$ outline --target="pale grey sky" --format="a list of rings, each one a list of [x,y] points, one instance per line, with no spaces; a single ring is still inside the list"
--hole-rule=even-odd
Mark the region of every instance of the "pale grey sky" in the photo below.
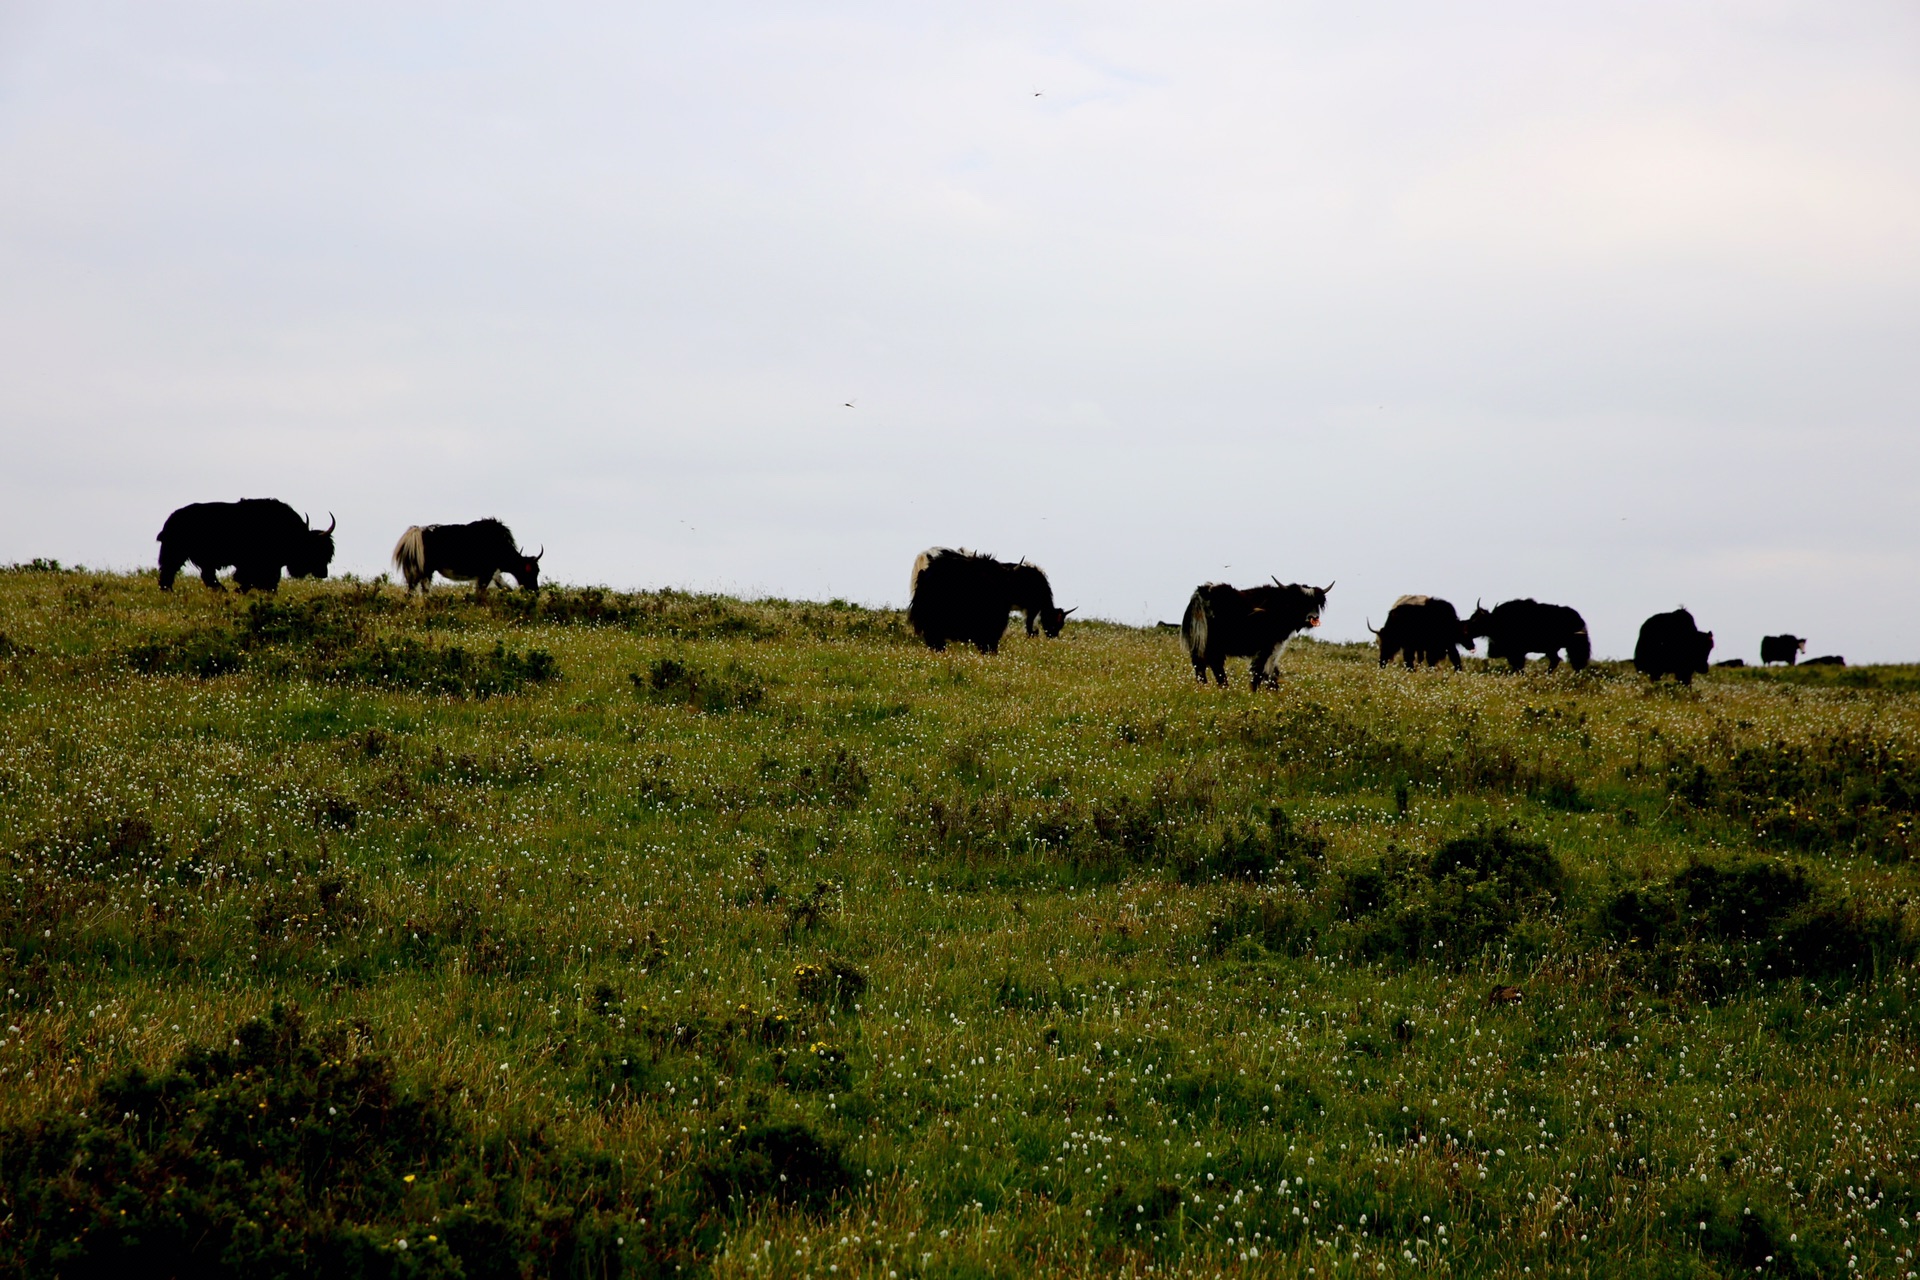
[[[1851,659],[1920,659],[1920,9],[1901,3],[644,5],[0,3],[0,562],[44,554],[94,565],[149,565],[165,513],[186,501],[272,494],[340,520],[338,569],[376,573],[405,524],[503,516],[562,579],[901,602],[911,557],[928,544],[968,544],[1045,565],[1064,603],[1131,622],[1174,617],[1198,580],[1336,580],[1326,634],[1353,638],[1401,592],[1563,601],[1584,610],[1602,654],[1625,655],[1643,616],[1685,602],[1730,655],[1755,659],[1760,633],[1792,629]]]

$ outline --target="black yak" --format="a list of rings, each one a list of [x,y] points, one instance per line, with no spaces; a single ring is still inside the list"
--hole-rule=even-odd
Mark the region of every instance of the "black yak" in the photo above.
[[[283,501],[272,499],[246,499],[236,502],[191,503],[171,513],[159,534],[159,582],[162,590],[170,590],[181,567],[189,561],[197,566],[204,584],[220,591],[217,572],[232,566],[236,585],[242,590],[277,590],[283,567],[291,577],[326,577],[334,551],[333,532],[337,521],[331,520],[326,530],[313,530],[308,520]]]
[[[1218,685],[1226,685],[1224,666],[1227,657],[1250,657],[1251,689],[1258,690],[1264,682],[1277,687],[1277,661],[1287,642],[1299,631],[1318,625],[1332,582],[1325,587],[1279,584],[1276,578],[1274,585],[1241,590],[1222,583],[1204,584],[1194,589],[1181,624],[1182,643],[1199,681],[1205,683],[1209,669]]]
[[[1644,622],[1640,630],[1633,657],[1634,669],[1656,681],[1670,673],[1683,684],[1690,685],[1695,674],[1705,674],[1709,669],[1709,656],[1714,644],[1713,633],[1700,631],[1691,613],[1683,607],[1670,612],[1653,615]]]
[[[1549,672],[1556,670],[1563,652],[1569,665],[1576,671],[1584,669],[1591,658],[1591,643],[1584,620],[1576,610],[1566,606],[1539,603],[1529,598],[1504,602],[1491,611],[1478,604],[1464,627],[1470,642],[1484,635],[1488,640],[1488,656],[1491,661],[1505,660],[1513,673],[1523,671],[1528,655],[1541,654],[1547,658]]]
[[[1800,665],[1813,666],[1830,666],[1843,667],[1847,665],[1845,658],[1840,655],[1824,655],[1808,659]]]
[[[408,528],[394,548],[392,561],[404,576],[409,592],[428,589],[435,572],[451,580],[474,581],[476,596],[481,599],[501,573],[511,574],[522,589],[537,590],[540,561],[545,551],[530,557],[518,548],[510,529],[497,519],[489,518],[466,524],[415,526]]]
[[[1379,663],[1384,668],[1396,654],[1403,656],[1405,666],[1411,670],[1422,659],[1431,667],[1449,659],[1455,670],[1462,669],[1459,647],[1471,647],[1473,642],[1453,605],[1445,600],[1423,595],[1404,595],[1394,602],[1381,629],[1372,630],[1379,644]]]
[[[1763,665],[1769,665],[1775,662],[1783,662],[1789,665],[1795,665],[1798,655],[1805,652],[1807,643],[1806,639],[1787,634],[1763,637],[1761,644],[1761,657]]]
[[[914,563],[910,583],[909,624],[930,648],[939,652],[950,642],[971,643],[984,653],[996,653],[1013,610],[1022,611],[1028,636],[1043,628],[1048,637],[1058,637],[1071,610],[1056,607],[1045,572],[1024,560],[1010,564],[981,553],[934,547],[922,553]]]

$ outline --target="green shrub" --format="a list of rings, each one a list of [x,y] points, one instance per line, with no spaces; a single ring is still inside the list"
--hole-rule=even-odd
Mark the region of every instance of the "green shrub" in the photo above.
[[[1344,875],[1336,902],[1347,916],[1359,921],[1358,948],[1362,955],[1461,963],[1509,937],[1524,919],[1548,915],[1560,906],[1567,880],[1562,862],[1542,843],[1522,839],[1508,831],[1480,831],[1445,842],[1422,867],[1394,877],[1386,868],[1367,868]]]
[[[497,642],[491,651],[472,651],[460,646],[436,646],[408,638],[397,641],[380,640],[353,648],[318,672],[323,679],[447,696],[486,698],[520,692],[526,686],[558,679],[559,671],[552,654],[545,650],[510,651]]]
[[[238,671],[244,664],[245,654],[237,637],[227,628],[201,627],[167,637],[133,644],[125,652],[126,660],[134,670],[147,675],[186,675],[205,679]]]
[[[1761,858],[1734,858],[1712,862],[1695,860],[1666,882],[1622,888],[1601,904],[1596,915],[1602,932],[1631,949],[1643,979],[1660,988],[1691,984],[1709,995],[1726,994],[1759,982],[1792,977],[1824,979],[1872,975],[1876,969],[1914,955],[1916,941],[1897,907],[1869,904],[1826,882],[1801,864]]]
[[[1677,754],[1669,764],[1669,793],[1695,808],[1721,812],[1747,823],[1762,842],[1776,847],[1816,852],[1838,849],[1857,850],[1887,861],[1906,859],[1920,850],[1920,748],[1910,742],[1849,731],[1805,743],[1776,743],[1740,748],[1720,763],[1699,760],[1690,754]]]
[[[754,1124],[702,1156],[695,1167],[703,1204],[718,1210],[741,1213],[761,1203],[772,1202],[809,1212],[820,1212],[853,1184],[853,1172],[837,1143],[819,1136],[802,1123]]]
[[[112,1078],[71,1112],[0,1130],[0,1194],[8,1229],[0,1230],[0,1268],[12,1274],[258,1276],[516,1275],[582,1269],[616,1275],[625,1256],[670,1255],[678,1246],[658,1226],[639,1228],[650,1206],[629,1196],[611,1163],[560,1151],[533,1133],[480,1135],[466,1126],[443,1092],[405,1085],[382,1057],[353,1051],[343,1031],[310,1034],[297,1013],[277,1006],[269,1018],[243,1024],[228,1047],[189,1050],[159,1076],[133,1069]]]
[[[731,661],[720,672],[708,672],[671,656],[653,660],[645,677],[631,672],[629,678],[637,693],[651,701],[687,705],[709,714],[757,708],[766,698],[766,684],[751,672]]]

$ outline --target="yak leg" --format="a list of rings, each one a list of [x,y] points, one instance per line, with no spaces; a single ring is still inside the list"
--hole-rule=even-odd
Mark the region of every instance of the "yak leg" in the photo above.
[[[1210,665],[1215,682],[1219,687],[1226,688],[1227,682],[1224,666],[1225,662],[1224,656],[1215,659]]]
[[[1549,651],[1546,655],[1549,673],[1555,672],[1560,664],[1561,658],[1559,650]]]
[[[201,579],[205,585],[214,590],[224,592],[225,588],[218,580],[216,567],[211,565],[201,566],[200,575]]]
[[[1417,651],[1413,646],[1409,646],[1402,650],[1405,668],[1410,671],[1414,670],[1416,666]]]
[[[1511,673],[1518,673],[1523,672],[1526,660],[1524,654],[1511,655],[1507,658]]]
[[[1454,670],[1458,671],[1463,670],[1462,660],[1457,646],[1449,646],[1447,652]]]

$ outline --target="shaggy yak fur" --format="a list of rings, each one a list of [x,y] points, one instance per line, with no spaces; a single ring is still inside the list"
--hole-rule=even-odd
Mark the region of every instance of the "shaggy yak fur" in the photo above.
[[[1684,607],[1670,612],[1654,615],[1645,621],[1640,630],[1633,658],[1635,669],[1657,681],[1664,675],[1671,674],[1682,683],[1690,685],[1694,675],[1709,671],[1709,655],[1714,644],[1713,633],[1699,630],[1691,613]]]
[[[1541,654],[1547,658],[1549,672],[1557,669],[1563,651],[1567,662],[1576,671],[1584,669],[1591,658],[1591,644],[1585,622],[1578,612],[1567,606],[1544,604],[1528,599],[1506,601],[1490,611],[1479,605],[1465,625],[1470,642],[1484,635],[1488,640],[1488,656],[1491,661],[1505,660],[1513,673],[1523,671],[1528,655]]]
[[[545,551],[531,557],[519,550],[510,529],[497,519],[489,518],[466,524],[411,526],[401,537],[393,552],[393,561],[404,577],[409,591],[427,589],[435,572],[451,580],[474,581],[476,595],[483,600],[487,589],[504,573],[511,574],[522,589],[536,590],[538,586],[539,563]]]
[[[334,551],[332,520],[326,530],[311,530],[308,520],[286,503],[272,499],[247,499],[236,502],[192,503],[171,513],[159,534],[159,580],[162,590],[170,590],[182,565],[192,561],[206,585],[219,591],[218,570],[232,566],[236,585],[242,590],[277,590],[283,566],[290,577],[326,577]]]
[[[1473,643],[1453,605],[1446,600],[1422,595],[1404,595],[1395,601],[1382,627],[1374,631],[1379,647],[1379,663],[1383,668],[1397,655],[1403,656],[1405,665],[1410,671],[1422,660],[1432,667],[1447,659],[1457,671],[1463,667],[1459,651],[1462,646],[1470,647]]]
[[[1226,685],[1224,664],[1228,657],[1248,657],[1251,661],[1251,688],[1257,690],[1265,683],[1277,687],[1277,662],[1287,643],[1296,632],[1318,625],[1332,582],[1325,587],[1279,584],[1276,579],[1274,585],[1241,590],[1222,583],[1204,584],[1194,589],[1181,625],[1182,642],[1198,680],[1205,684],[1209,670],[1218,684]]]
[[[1791,665],[1795,664],[1799,655],[1805,652],[1807,643],[1806,639],[1787,634],[1763,637],[1761,645],[1761,657],[1763,665],[1781,662]]]
[[[1042,627],[1048,637],[1058,637],[1071,610],[1057,608],[1046,576],[1039,568],[1023,560],[1017,563],[1001,562],[988,555],[961,550],[933,548],[921,554],[914,563],[910,586],[909,624],[932,650],[942,651],[949,642],[971,643],[984,653],[996,653],[1013,610],[1022,612],[1029,637]]]

